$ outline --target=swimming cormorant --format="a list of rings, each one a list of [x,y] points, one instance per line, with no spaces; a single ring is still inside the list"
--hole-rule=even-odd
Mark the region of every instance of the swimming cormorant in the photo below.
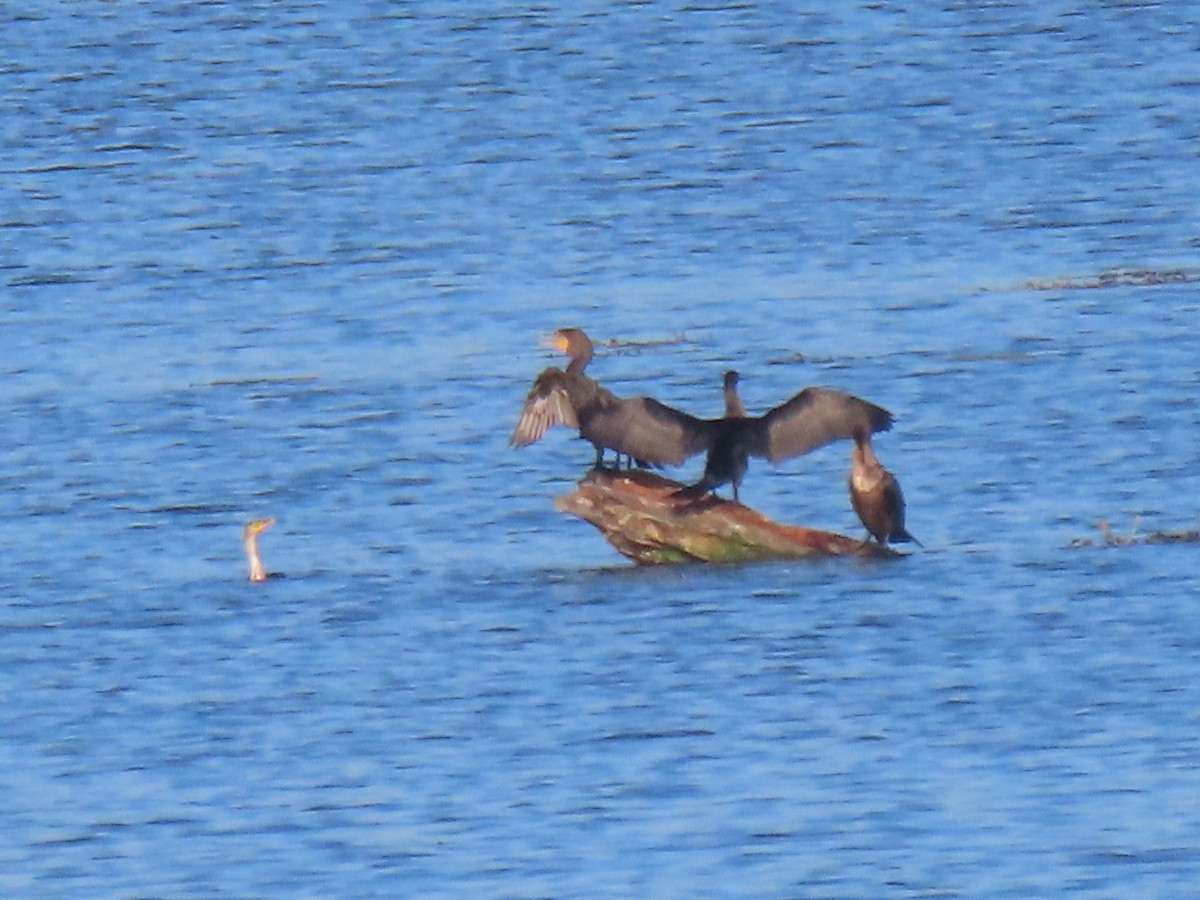
[[[249,580],[253,582],[264,581],[269,577],[262,564],[257,547],[257,541],[258,535],[274,524],[276,520],[272,518],[256,518],[247,522],[243,528],[242,539],[249,566]]]

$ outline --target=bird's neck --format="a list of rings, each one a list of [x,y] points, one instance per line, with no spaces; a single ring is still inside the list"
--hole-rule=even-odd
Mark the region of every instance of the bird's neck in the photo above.
[[[735,388],[731,387],[726,387],[724,391],[725,409],[725,418],[746,418],[747,414],[744,406]]]
[[[590,347],[586,347],[577,351],[571,356],[566,371],[573,374],[582,374],[593,357],[593,353]]]
[[[869,437],[860,433],[855,435],[852,453],[852,468],[858,471],[876,470],[880,468],[879,462],[873,451]]]
[[[245,538],[244,545],[249,564],[249,581],[266,581],[267,575],[258,553],[256,536],[250,535]]]

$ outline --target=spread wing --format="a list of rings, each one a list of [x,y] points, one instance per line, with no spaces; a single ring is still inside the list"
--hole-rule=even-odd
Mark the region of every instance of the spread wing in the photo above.
[[[578,429],[579,424],[567,385],[567,376],[559,369],[552,367],[543,371],[535,381],[523,405],[516,425],[510,437],[510,446],[523,446],[539,440],[548,428],[554,425],[563,425]]]
[[[715,423],[710,420],[703,420],[668,406],[648,397],[621,399],[613,397],[612,402],[596,405],[580,423],[581,434],[592,442],[649,463],[677,465],[708,448]]]
[[[754,455],[765,456],[773,463],[808,452],[838,439],[851,439],[858,430],[869,434],[890,428],[893,420],[891,413],[881,407],[839,390],[819,387],[809,387],[767,413],[761,418],[756,440],[748,451]]]

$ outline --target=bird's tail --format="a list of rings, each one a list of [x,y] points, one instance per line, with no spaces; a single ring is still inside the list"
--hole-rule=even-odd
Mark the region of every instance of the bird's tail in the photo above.
[[[680,488],[673,493],[673,496],[688,499],[697,499],[705,496],[715,489],[719,484],[715,481],[705,476],[694,484]]]

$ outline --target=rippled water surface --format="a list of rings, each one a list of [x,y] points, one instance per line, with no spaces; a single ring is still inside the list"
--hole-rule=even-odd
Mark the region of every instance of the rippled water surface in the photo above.
[[[1104,545],[1097,519],[1123,537],[1197,527],[1200,24],[1193,3],[1085,2],[904,4],[84,3],[5,6],[0,251],[3,440],[0,444],[0,779],[5,799],[0,885],[6,896],[878,897],[1184,896],[1200,879],[1200,549],[1191,543]],[[876,448],[906,486],[910,527],[926,544],[901,561],[636,569],[587,526],[554,510],[593,455],[566,431],[514,452],[505,440],[529,381],[549,360],[537,337],[571,323],[604,342],[592,369],[607,385],[709,415],[718,412],[720,372],[735,364],[748,406],[760,412],[814,382],[848,389],[894,410],[898,426]],[[859,534],[845,494],[846,448],[838,445],[776,468],[755,461],[742,499],[778,519]],[[238,539],[243,521],[263,514],[279,520],[261,541],[268,567],[287,577],[249,585]]]

